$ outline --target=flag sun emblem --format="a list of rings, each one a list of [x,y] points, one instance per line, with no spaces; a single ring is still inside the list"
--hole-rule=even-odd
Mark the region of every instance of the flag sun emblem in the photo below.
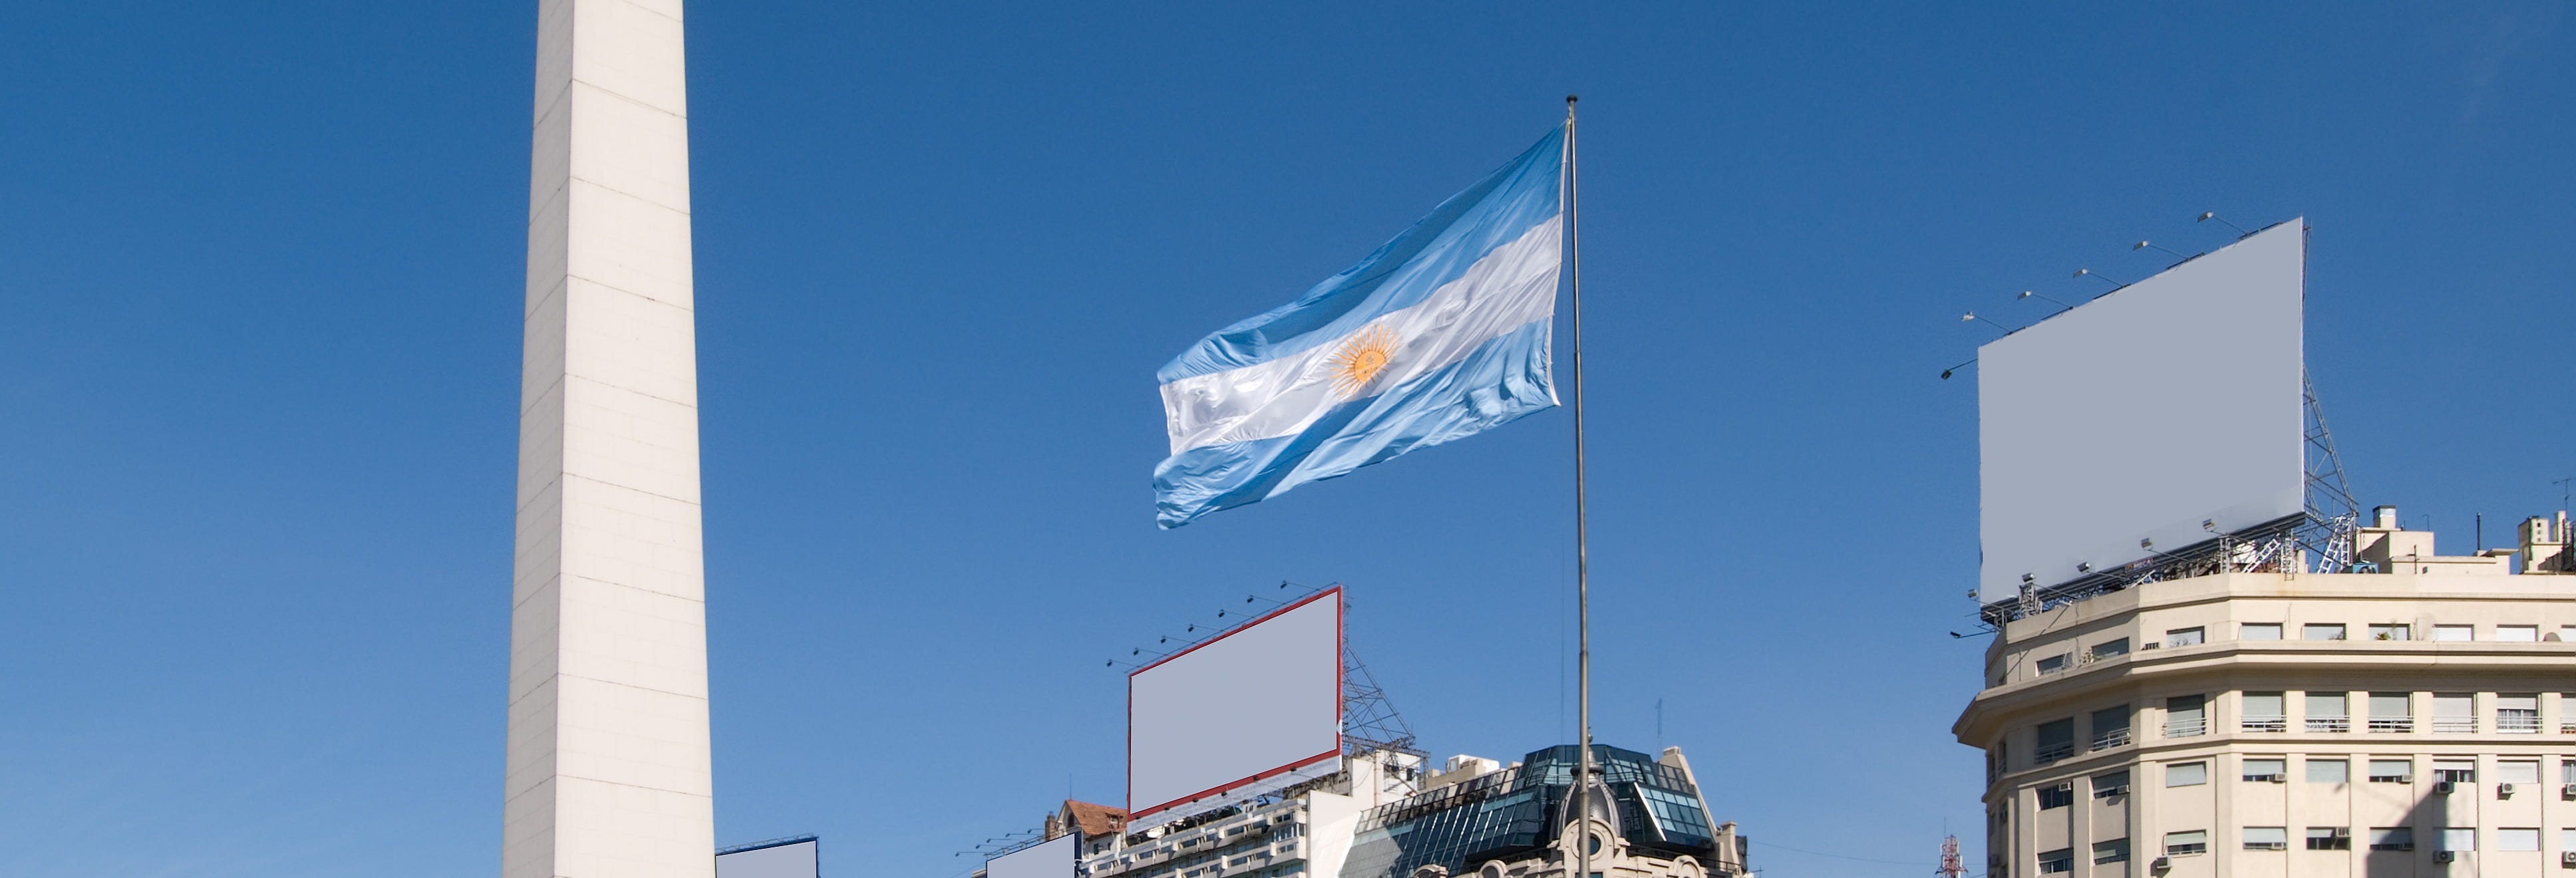
[[[1400,340],[1395,332],[1381,324],[1365,328],[1349,338],[1326,362],[1333,380],[1335,391],[1344,398],[1353,397],[1383,371],[1390,363]]]

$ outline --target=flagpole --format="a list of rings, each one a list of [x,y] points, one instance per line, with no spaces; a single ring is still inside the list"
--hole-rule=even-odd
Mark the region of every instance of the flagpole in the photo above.
[[[1591,878],[1591,838],[1589,834],[1589,791],[1595,770],[1590,717],[1589,611],[1588,602],[1588,542],[1586,504],[1586,470],[1583,389],[1582,324],[1580,292],[1579,194],[1577,169],[1575,95],[1568,94],[1563,157],[1572,325],[1572,408],[1575,436],[1575,501],[1577,550],[1579,741],[1579,770],[1573,798],[1578,836],[1575,841],[1580,872],[1572,878]]]

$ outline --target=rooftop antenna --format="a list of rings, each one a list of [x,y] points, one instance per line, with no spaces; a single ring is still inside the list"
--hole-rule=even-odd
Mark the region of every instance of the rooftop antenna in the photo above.
[[[2212,220],[2218,221],[2237,231],[2240,238],[2251,233],[2240,226],[2212,212],[2203,212],[2194,222],[2204,222]]]
[[[1967,873],[1960,851],[1958,839],[1955,834],[1946,835],[1942,844],[1940,864],[1936,870],[1936,878],[1966,878]]]
[[[2576,487],[2576,476],[2554,480],[2551,483],[2562,487],[2562,498],[2561,511],[2567,511],[2570,507],[2569,503],[2571,492],[2571,487]]]
[[[2032,290],[2024,290],[2016,297],[2016,301],[2021,301],[2033,298],[2038,298],[2059,306],[2064,310],[2072,310],[2074,306],[2065,302],[2043,294],[2039,294]]]

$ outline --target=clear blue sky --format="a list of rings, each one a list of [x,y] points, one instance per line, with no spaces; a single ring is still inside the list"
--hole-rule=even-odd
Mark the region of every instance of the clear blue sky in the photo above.
[[[2314,224],[2307,357],[2364,503],[2391,502],[2465,552],[2476,512],[2498,540],[2512,518],[2553,509],[2576,462],[2566,395],[2576,194],[2576,54],[2563,4],[2201,4],[2188,7],[1699,5],[1598,12],[1536,6],[1037,6],[697,3],[688,22],[719,839],[820,832],[832,874],[947,878],[977,839],[1027,827],[1064,795],[1119,802],[1123,677],[1102,662],[1282,580],[1351,584],[1353,641],[1434,751],[1510,757],[1569,738],[1570,421],[1561,410],[1168,533],[1153,528],[1148,471],[1165,451],[1153,370],[1202,333],[1289,299],[1533,141],[1582,93],[1600,738],[1623,747],[1685,746],[1722,817],[1741,821],[1774,876],[1921,875],[1947,825],[1979,860],[1979,756],[1946,732],[1977,682],[1981,641],[1961,641],[1977,559],[1973,382],[1934,377],[1993,335],[1960,311],[2028,321],[2016,290],[2085,295],[2076,266],[2131,280],[2163,265],[2138,238],[2197,253],[2229,237],[2190,219],[2208,209],[2250,226],[2304,214]],[[13,3],[0,27],[0,467],[0,874],[466,876],[497,870],[533,3]]]

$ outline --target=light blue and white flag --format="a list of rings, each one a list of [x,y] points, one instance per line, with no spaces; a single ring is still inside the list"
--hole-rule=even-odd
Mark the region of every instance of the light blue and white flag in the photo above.
[[[1564,229],[1561,188],[1564,134],[1561,127],[1502,168],[1447,201],[1354,266],[1316,285],[1295,301],[1207,336],[1159,371],[1172,454],[1155,471],[1159,523],[1176,528],[1204,514],[1273,497],[1307,482],[1332,478],[1413,450],[1472,435],[1557,404],[1550,373],[1552,327]]]

